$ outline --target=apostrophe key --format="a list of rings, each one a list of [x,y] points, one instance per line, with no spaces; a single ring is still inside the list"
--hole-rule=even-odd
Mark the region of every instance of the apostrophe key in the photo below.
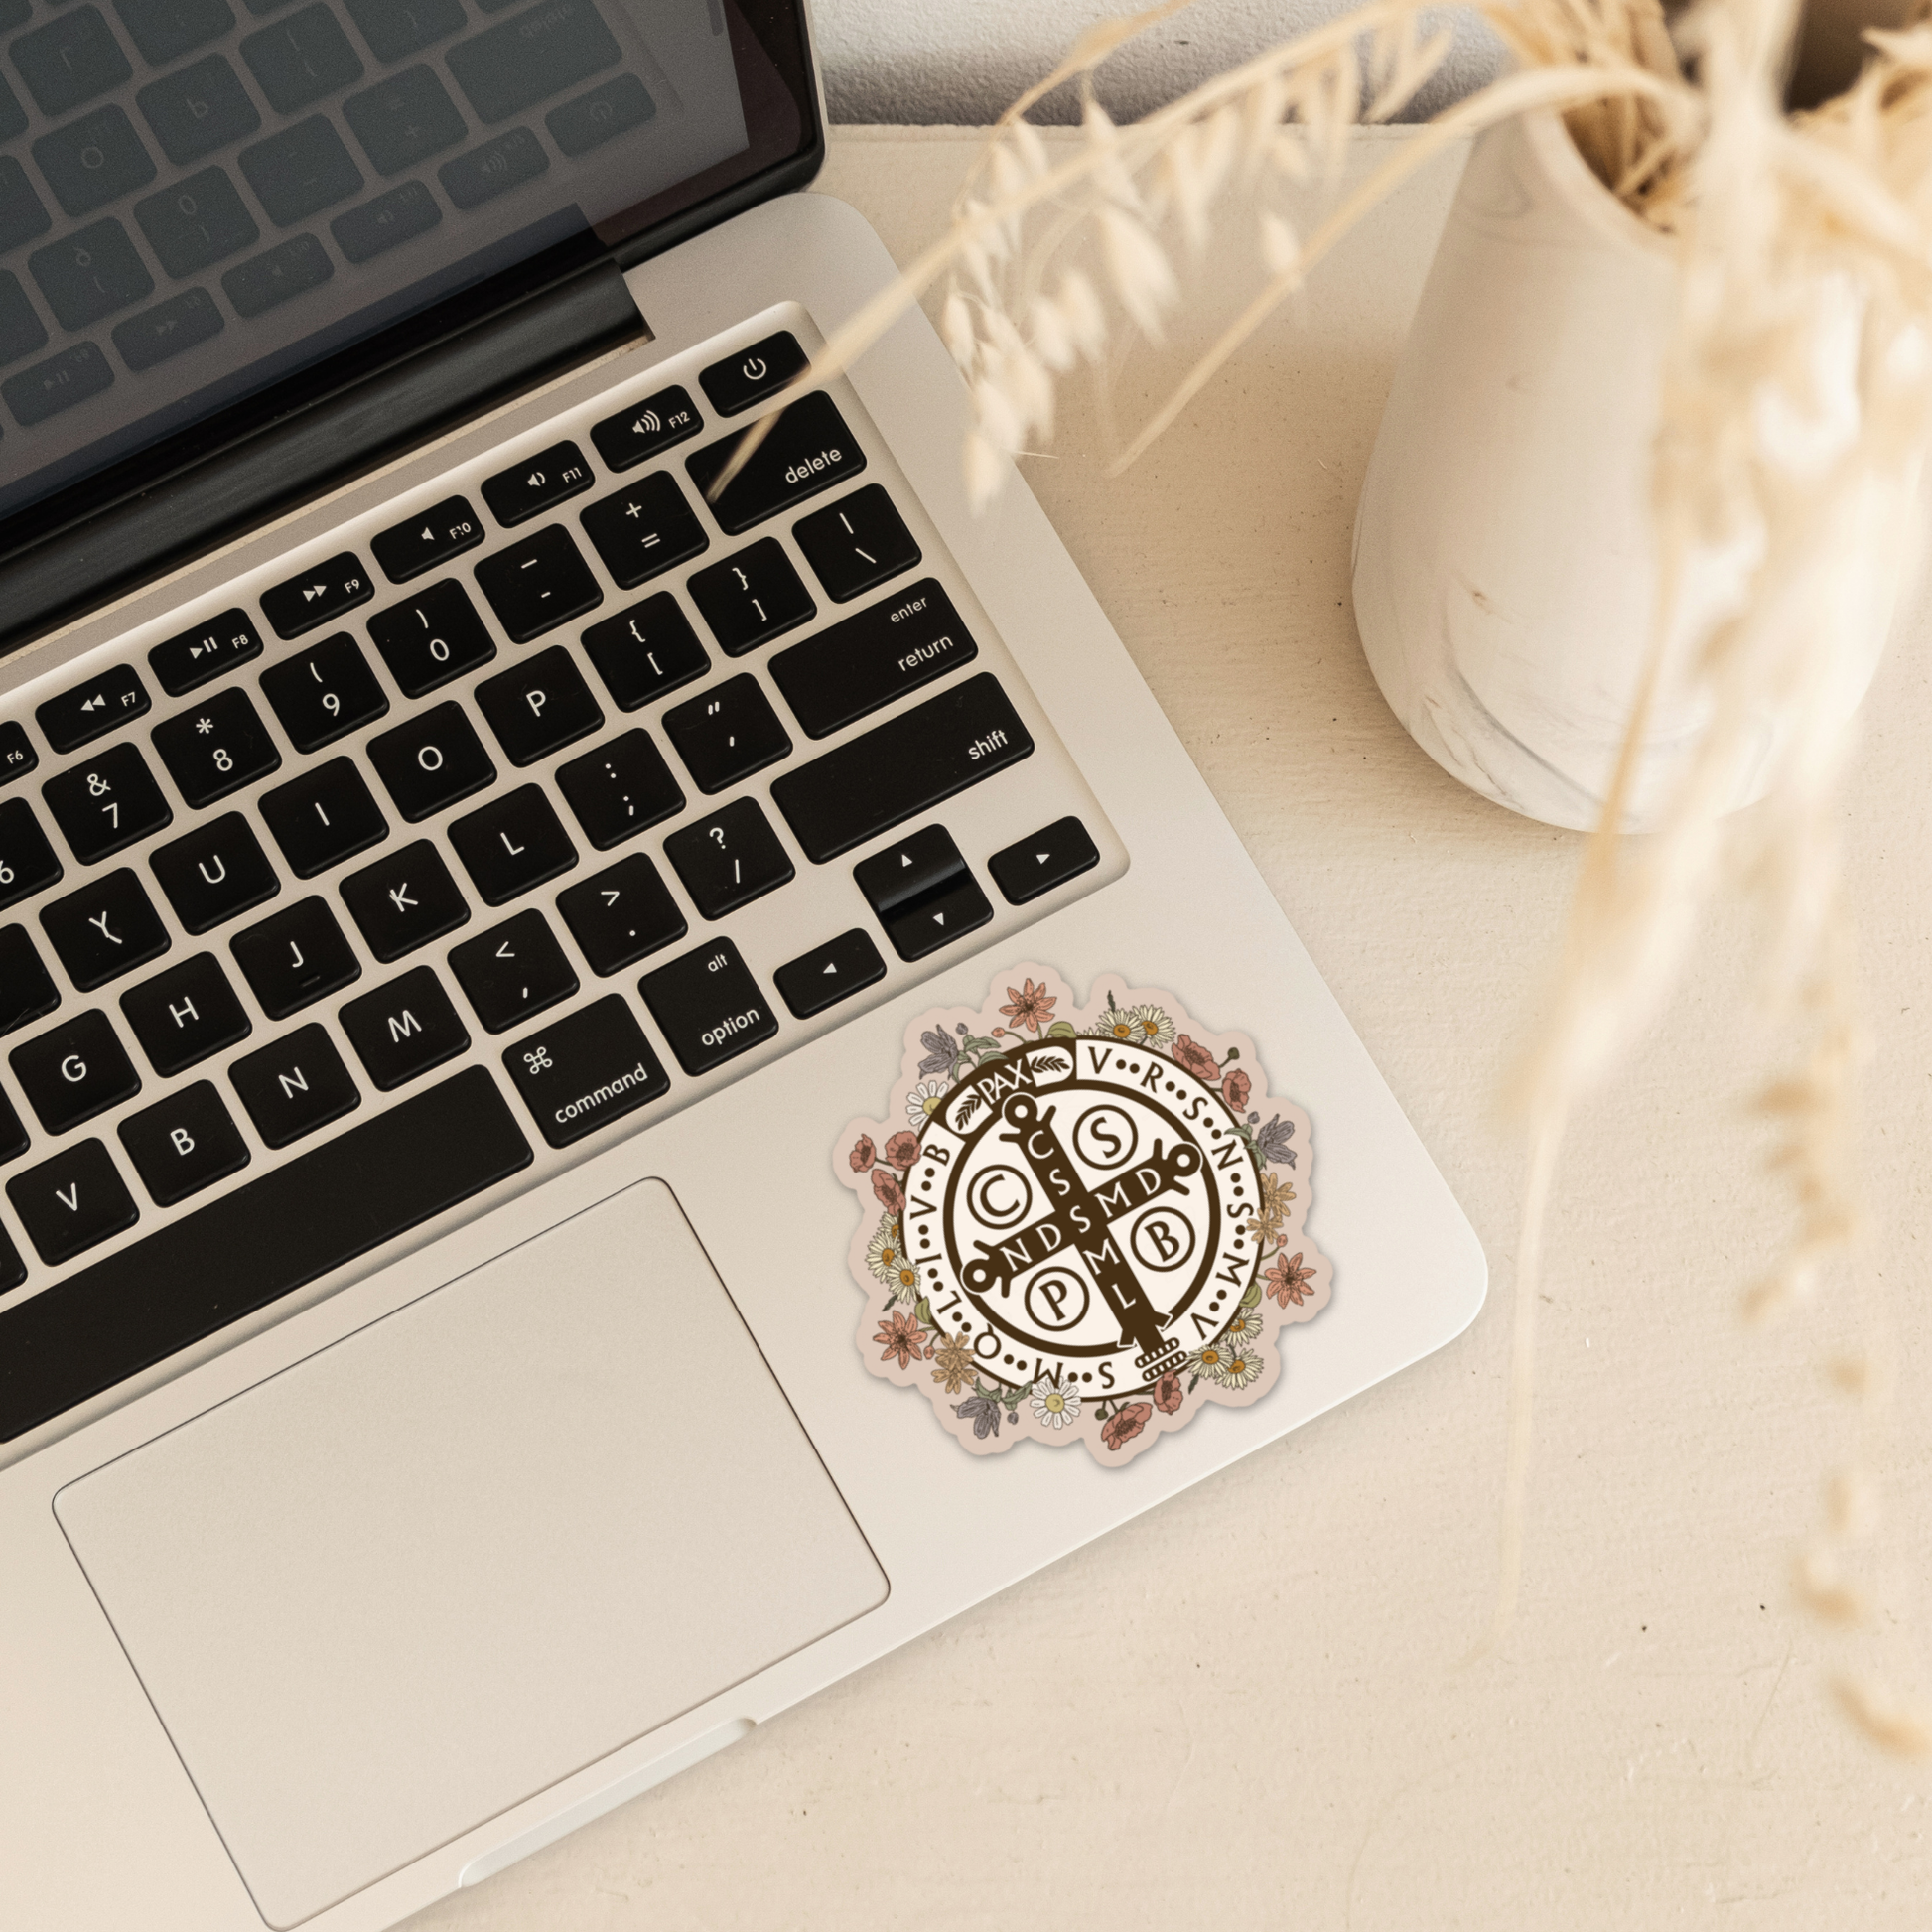
[[[779,1022],[731,940],[719,937],[642,977],[638,989],[685,1072],[695,1075],[706,1072],[777,1034]]]
[[[491,513],[505,526],[514,526],[589,488],[594,481],[593,470],[576,444],[565,440],[486,480],[482,489]]]
[[[580,521],[618,585],[627,590],[700,553],[709,545],[707,536],[672,476],[658,471],[581,512]]]
[[[680,604],[670,592],[662,592],[585,629],[583,644],[614,702],[624,711],[634,710],[705,674],[711,663]]]
[[[124,742],[108,748],[85,764],[64,771],[43,785],[43,796],[77,858],[89,865],[170,824],[173,814],[136,747]]]
[[[692,576],[687,589],[726,654],[739,656],[811,620],[817,609],[791,562],[775,538],[765,538]]]
[[[702,915],[714,920],[786,883],[795,876],[795,869],[756,800],[742,797],[709,817],[677,830],[666,839],[664,850]]]
[[[297,750],[307,754],[385,714],[390,705],[349,633],[341,632],[262,672],[260,686]]]
[[[116,665],[41,704],[36,711],[37,720],[56,753],[69,753],[151,708],[151,700],[132,665]]]
[[[703,424],[687,392],[679,385],[654,394],[632,407],[598,423],[591,431],[592,440],[607,466],[616,473],[629,469],[697,433]]]
[[[815,392],[784,408],[773,427],[733,480],[713,499],[712,488],[748,433],[744,431],[703,448],[685,460],[687,472],[722,528],[734,535],[861,473],[867,459],[828,396]]]
[[[418,697],[495,657],[495,645],[460,582],[447,578],[397,605],[371,615],[367,621],[370,636],[406,697]]]
[[[702,370],[699,379],[710,401],[721,414],[735,414],[784,387],[807,368],[808,358],[792,333],[780,331]]]
[[[702,792],[716,793],[788,755],[792,745],[761,687],[750,673],[743,673],[667,711],[663,719],[664,729]]]
[[[546,1141],[553,1147],[567,1146],[666,1092],[670,1082],[622,996],[613,994],[526,1036],[502,1052],[503,1063]]]
[[[181,696],[261,653],[264,644],[245,611],[235,607],[151,648],[147,658],[158,681],[170,695]]]
[[[215,695],[205,704],[160,724],[151,735],[156,748],[188,805],[200,809],[280,767],[281,759],[244,690],[231,687]]]
[[[358,556],[345,551],[309,571],[263,592],[260,601],[263,612],[280,637],[287,639],[302,635],[373,597],[373,585]]]
[[[793,535],[825,590],[835,602],[845,602],[920,563],[922,553],[883,486],[873,483],[796,523]]]
[[[887,967],[871,935],[863,928],[854,928],[778,968],[773,977],[778,990],[795,1018],[809,1018],[884,977]]]
[[[483,541],[483,524],[466,497],[460,495],[447,498],[420,514],[371,538],[371,548],[379,565],[392,583],[404,583]]]
[[[604,595],[564,526],[552,525],[481,562],[476,568],[477,580],[513,642],[524,643],[599,605]]]

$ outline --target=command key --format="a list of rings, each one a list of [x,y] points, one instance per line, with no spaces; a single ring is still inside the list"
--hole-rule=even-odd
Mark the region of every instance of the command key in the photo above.
[[[565,1147],[666,1092],[669,1080],[623,997],[614,994],[555,1022],[506,1049],[502,1060],[544,1138],[553,1147]]]

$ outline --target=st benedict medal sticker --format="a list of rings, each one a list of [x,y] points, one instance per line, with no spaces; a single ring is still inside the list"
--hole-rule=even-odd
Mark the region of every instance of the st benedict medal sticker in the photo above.
[[[913,1023],[887,1121],[853,1121],[839,1145],[836,1168],[863,1205],[851,1265],[867,1299],[858,1344],[873,1374],[926,1392],[942,1424],[975,1453],[999,1452],[1028,1438],[1062,1447],[1079,1441],[1104,1464],[1123,1464],[1208,1405],[1247,1406],[1278,1379],[1284,1330],[1318,1313],[1331,1296],[1330,1267],[1303,1231],[1311,1193],[1310,1124],[1300,1108],[1270,1096],[1249,1038],[1206,1031],[1170,995],[1101,977],[1084,1007],[1051,970],[1029,964],[1000,975],[984,1008],[932,1011]]]

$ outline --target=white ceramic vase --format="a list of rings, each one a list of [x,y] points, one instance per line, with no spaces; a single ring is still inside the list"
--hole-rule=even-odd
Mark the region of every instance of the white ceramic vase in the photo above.
[[[1654,559],[1648,489],[1662,364],[1678,284],[1674,246],[1617,202],[1589,171],[1554,112],[1501,124],[1473,145],[1390,394],[1357,510],[1352,597],[1366,657],[1391,709],[1424,750],[1464,784],[1514,811],[1557,826],[1593,829],[1610,782],[1653,620]],[[1623,829],[1654,826],[1708,715],[1679,662],[1667,657]],[[1733,806],[1757,796],[1778,744],[1779,718],[1754,719]],[[1875,668],[1886,625],[1875,622],[1868,650],[1838,685],[1849,716]]]

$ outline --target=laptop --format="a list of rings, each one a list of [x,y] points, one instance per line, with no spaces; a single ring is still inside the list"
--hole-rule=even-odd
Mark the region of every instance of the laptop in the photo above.
[[[823,111],[801,7],[775,0],[0,0],[0,1859],[9,1924],[53,1928],[384,1927],[735,1742],[797,1701],[1446,1343],[1474,1316],[1486,1275],[1472,1232],[1022,482],[975,516],[961,482],[965,387],[916,310],[836,380],[811,375],[821,345],[895,271],[861,216],[806,188],[823,154]]]

